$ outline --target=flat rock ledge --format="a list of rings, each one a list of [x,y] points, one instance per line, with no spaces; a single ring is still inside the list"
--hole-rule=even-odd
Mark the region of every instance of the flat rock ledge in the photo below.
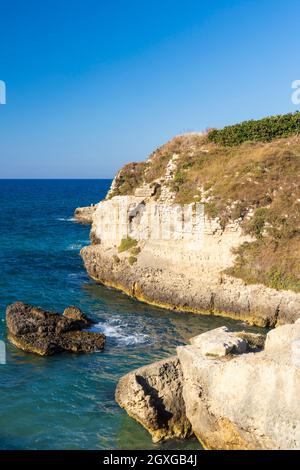
[[[267,336],[246,332],[231,332],[225,327],[215,329],[191,339],[190,345],[177,347],[177,356],[141,368],[128,374],[120,380],[116,392],[116,400],[127,412],[150,432],[154,441],[175,438],[186,438],[193,434],[198,438],[205,449],[300,449],[300,319],[293,324],[282,325],[270,331]]]
[[[8,331],[8,338],[15,346],[24,351],[34,353],[43,356],[52,355],[59,352],[68,351],[78,353],[87,353],[103,349],[105,344],[105,335],[101,333],[86,330],[93,324],[92,320],[85,316],[79,308],[75,307],[69,307],[65,309],[63,315],[48,311],[21,302],[17,302],[8,306],[6,312],[6,320]]]
[[[74,213],[74,217],[77,222],[84,224],[92,224],[94,212],[95,212],[98,206],[98,204],[94,204],[94,205],[83,207],[76,208],[75,212]]]

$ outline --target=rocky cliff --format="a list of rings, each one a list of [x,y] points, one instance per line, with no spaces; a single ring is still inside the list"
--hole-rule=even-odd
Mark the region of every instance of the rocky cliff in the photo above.
[[[300,151],[299,138],[294,136],[277,141],[246,143],[234,148],[222,147],[209,141],[206,134],[189,134],[177,137],[154,152],[147,161],[126,165],[117,175],[105,200],[100,202],[92,211],[91,245],[82,249],[81,253],[88,273],[94,280],[121,290],[138,299],[156,305],[176,310],[229,316],[261,326],[269,326],[296,321],[300,311],[299,233],[300,213],[299,173],[300,167]]]

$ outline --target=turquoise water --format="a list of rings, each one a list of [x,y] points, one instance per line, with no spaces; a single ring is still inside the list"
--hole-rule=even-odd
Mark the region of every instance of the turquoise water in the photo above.
[[[148,306],[130,299],[121,293],[97,285],[88,278],[79,255],[80,248],[89,243],[89,227],[76,224],[72,218],[74,208],[96,202],[103,198],[110,184],[110,180],[74,181],[1,181],[0,183],[0,247],[0,339],[6,342],[7,365],[0,365],[0,449],[150,449],[154,448],[175,449],[200,448],[195,440],[154,445],[146,431],[126,415],[114,402],[114,392],[117,381],[125,373],[137,367],[173,354],[177,345],[185,343],[189,337],[215,327],[226,324],[241,330],[240,322],[189,314],[177,314]],[[97,322],[98,326],[108,336],[105,352],[86,355],[76,355],[68,353],[46,358],[40,357],[20,351],[6,341],[5,309],[8,304],[20,300],[59,312],[69,305],[77,305]]]

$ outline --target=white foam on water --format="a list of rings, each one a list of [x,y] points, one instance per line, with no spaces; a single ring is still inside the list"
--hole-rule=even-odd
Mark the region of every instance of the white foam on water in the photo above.
[[[77,220],[73,217],[69,217],[67,218],[57,218],[58,221],[69,222],[74,222]]]
[[[90,329],[93,331],[99,331],[105,334],[106,337],[111,338],[117,340],[118,344],[127,345],[133,345],[145,343],[149,342],[149,336],[145,334],[139,332],[131,334],[127,334],[124,332],[128,326],[127,324],[119,325],[115,325],[108,323],[100,322],[96,324]]]
[[[70,244],[67,248],[68,251],[80,250],[83,246],[82,244],[76,243],[78,244],[74,243],[76,244]]]
[[[90,243],[89,242],[88,240],[84,240],[76,243],[71,244],[67,246],[67,250],[70,251],[79,250]]]
[[[81,248],[82,248],[87,244],[85,243],[70,243],[72,244],[67,246],[67,251],[81,250]]]

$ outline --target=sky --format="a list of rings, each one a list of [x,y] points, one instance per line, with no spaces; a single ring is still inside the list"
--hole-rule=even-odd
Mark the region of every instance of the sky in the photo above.
[[[7,103],[0,106],[0,178],[111,178],[122,165],[128,162],[144,160],[151,152],[174,136],[185,132],[198,131],[274,114],[296,111],[297,107],[291,100],[291,83],[300,78],[299,0],[254,0],[109,0],[0,0],[0,79],[6,83]]]

